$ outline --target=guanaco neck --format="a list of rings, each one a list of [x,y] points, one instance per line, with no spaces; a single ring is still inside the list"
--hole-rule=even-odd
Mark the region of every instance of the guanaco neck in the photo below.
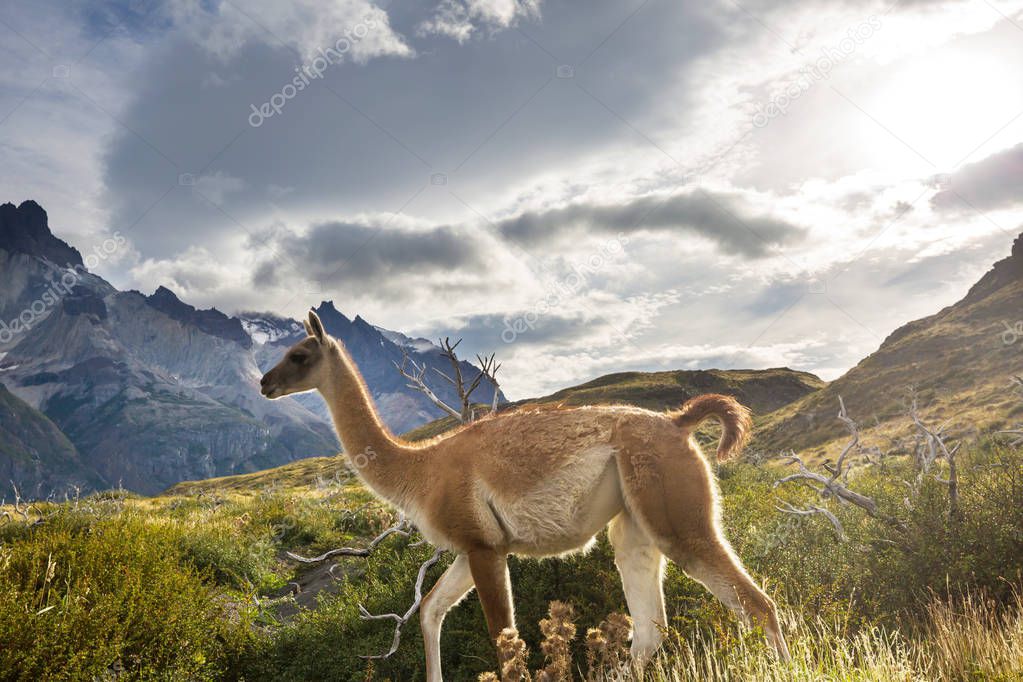
[[[319,389],[328,406],[346,455],[357,474],[374,492],[401,508],[407,502],[410,494],[409,483],[417,480],[416,469],[421,458],[415,455],[414,450],[395,438],[381,420],[363,379],[353,360],[339,343],[333,342],[327,350],[327,358],[331,368],[330,376]]]

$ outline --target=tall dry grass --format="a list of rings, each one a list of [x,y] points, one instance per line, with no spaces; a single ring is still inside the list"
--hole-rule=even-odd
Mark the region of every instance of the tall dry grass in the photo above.
[[[927,618],[910,634],[874,626],[853,633],[839,620],[816,617],[803,618],[790,611],[784,615],[792,656],[790,664],[780,663],[759,637],[740,637],[723,647],[712,637],[678,640],[671,644],[646,677],[657,682],[810,682],[854,680],[858,682],[902,682],[975,681],[1012,682],[1023,680],[1023,609],[1017,592],[1015,603],[1007,608],[980,597],[967,596],[953,603],[935,599],[926,607]]]

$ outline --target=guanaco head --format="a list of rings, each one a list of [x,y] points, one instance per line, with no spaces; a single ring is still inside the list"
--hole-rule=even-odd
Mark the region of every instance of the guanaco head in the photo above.
[[[328,352],[334,341],[324,330],[322,323],[314,311],[309,311],[308,318],[304,323],[308,336],[288,349],[283,359],[261,378],[261,394],[270,399],[275,399],[291,394],[318,389],[328,379],[329,369],[327,360]]]

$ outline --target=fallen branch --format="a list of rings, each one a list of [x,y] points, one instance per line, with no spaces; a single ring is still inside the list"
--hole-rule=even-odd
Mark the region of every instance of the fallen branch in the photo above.
[[[368,557],[380,543],[389,536],[396,534],[408,537],[413,531],[413,527],[407,521],[404,514],[400,514],[398,521],[371,541],[368,546],[361,548],[354,548],[346,547],[333,549],[315,557],[306,557],[290,552],[285,552],[288,557],[302,563],[318,563],[335,556]]]
[[[402,628],[419,609],[423,598],[423,585],[428,570],[439,561],[445,550],[437,548],[431,557],[420,566],[414,588],[414,601],[402,616],[394,613],[378,614],[371,614],[360,603],[359,607],[360,617],[364,620],[394,620],[395,628],[391,648],[384,654],[360,656],[365,659],[379,659],[388,658],[396,652],[399,646]],[[392,535],[410,536],[416,530],[406,519],[404,514],[399,514],[398,521],[378,535],[366,547],[358,548],[345,547],[334,549],[315,557],[304,557],[291,552],[286,552],[287,557],[303,563],[318,563],[337,556],[368,557],[384,539]],[[296,582],[294,593],[272,600],[256,601],[257,605],[270,605],[293,598],[300,589]],[[341,579],[333,572],[339,567],[336,563],[328,568],[329,575],[336,580]],[[425,540],[414,543],[412,547],[425,544]]]
[[[42,524],[45,520],[40,509],[33,504],[22,499],[20,492],[16,484],[11,480],[11,486],[14,493],[14,501],[12,506],[14,513],[21,517],[26,524],[31,526]],[[0,517],[4,522],[2,526],[15,521],[14,516],[9,512],[5,510],[0,513]],[[33,521],[28,513],[33,510],[40,516]],[[5,500],[0,500],[0,506],[5,506]]]
[[[423,598],[423,585],[427,571],[439,561],[445,550],[441,549],[436,549],[432,556],[420,566],[415,584],[414,595],[414,601],[402,616],[394,613],[378,614],[370,614],[360,603],[359,607],[360,617],[364,620],[393,620],[395,624],[393,639],[390,649],[386,653],[374,655],[361,655],[362,659],[381,659],[388,658],[396,652],[400,644],[401,632],[402,628],[420,608]]]

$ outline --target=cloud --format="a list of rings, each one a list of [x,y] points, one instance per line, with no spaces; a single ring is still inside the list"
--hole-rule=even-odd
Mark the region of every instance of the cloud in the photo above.
[[[432,16],[420,24],[417,31],[419,35],[438,35],[453,39],[461,44],[483,30],[493,31],[510,27],[523,19],[539,19],[541,0],[442,0]]]
[[[243,3],[229,2],[209,3],[192,0],[172,0],[160,9],[173,26],[212,53],[225,60],[235,57],[246,44],[256,41],[293,50],[305,59],[336,44],[339,39],[347,37],[351,49],[349,55],[354,61],[363,63],[374,57],[387,56],[409,56],[413,53],[404,38],[390,27],[388,13],[367,0],[294,0],[290,2],[278,2],[274,0],[247,0]]]
[[[977,162],[968,165],[951,175],[949,187],[939,191],[932,196],[930,202],[933,209],[941,211],[968,211],[971,207],[981,210],[1001,209],[1023,202],[1023,142],[1013,147],[993,154]],[[947,177],[938,181],[949,181]]]
[[[250,127],[252,110],[276,96],[296,76],[296,51],[332,45],[346,22],[325,20],[322,37],[313,32],[313,2],[289,10],[286,3],[264,4],[218,3],[213,11],[193,1],[177,0],[172,7],[176,21],[147,44],[118,107],[99,99],[114,114],[107,145],[97,155],[109,225],[133,231],[129,238],[144,258],[165,259],[199,242],[217,246],[244,228],[256,232],[277,217],[301,226],[356,214],[395,211],[405,206],[435,171],[448,175],[447,187],[429,186],[407,211],[437,225],[466,221],[465,205],[449,196],[448,186],[483,214],[507,210],[513,196],[532,191],[538,173],[590,187],[590,168],[599,164],[603,182],[615,182],[605,171],[611,157],[619,173],[644,173],[638,164],[660,163],[660,155],[645,143],[637,145],[632,130],[603,106],[648,131],[648,112],[657,111],[669,87],[675,108],[684,112],[691,103],[687,89],[675,86],[691,62],[713,50],[723,38],[705,15],[690,6],[650,5],[605,43],[611,31],[625,18],[621,6],[610,2],[592,7],[588,22],[578,22],[578,9],[567,6],[545,7],[542,25],[529,26],[552,52],[570,64],[602,46],[572,79],[554,79],[551,57],[511,29],[461,44],[439,35],[415,36],[416,27],[435,12],[432,6],[392,2],[378,28],[404,37],[417,59],[378,59],[334,65],[257,128]],[[178,184],[180,174],[208,175],[220,171],[244,183],[211,206],[202,192]],[[514,12],[492,10],[495,25],[523,16],[523,4]],[[232,8],[234,4],[268,29],[264,30]],[[643,49],[634,49],[635,31],[643,31]],[[272,192],[273,187],[293,188],[286,195]]]
[[[525,396],[624,368],[789,364],[834,375],[873,349],[890,328],[958,298],[999,252],[976,254],[965,248],[997,230],[980,216],[950,212],[959,200],[916,181],[932,172],[863,111],[937,162],[947,153],[958,159],[1022,108],[1023,102],[994,75],[1023,63],[1017,29],[983,4],[899,5],[883,16],[881,30],[767,127],[751,131],[753,107],[790,84],[824,49],[833,48],[882,3],[760,1],[738,7],[728,3],[589,3],[583,20],[575,3],[457,0],[409,3],[362,0],[100,0],[17,2],[1,24],[0,117],[13,113],[0,127],[1,182],[16,199],[40,199],[62,237],[121,230],[135,250],[113,282],[149,291],[164,283],[199,307],[270,309],[294,315],[324,297],[344,301],[344,309],[396,330],[458,328],[476,347],[508,356],[509,390]],[[251,108],[281,92],[303,62],[370,20],[377,24],[351,51],[258,128],[250,125]],[[1011,206],[1018,171],[1003,152],[1001,166],[979,174],[983,162],[961,169],[950,186],[976,205]],[[620,232],[630,237],[626,247],[552,305],[574,272]],[[50,60],[11,29],[65,62],[86,55],[59,79]],[[537,321],[505,346],[505,319]],[[1019,121],[988,143],[1006,147],[1020,140]],[[969,262],[969,273],[923,252],[929,249]],[[698,173],[706,192],[677,180]],[[557,77],[557,65],[573,65],[569,78]],[[948,103],[949,82],[962,97]]]
[[[539,212],[529,211],[499,223],[499,230],[507,239],[522,245],[546,244],[561,237],[597,232],[609,234],[647,232],[696,235],[714,241],[724,252],[752,258],[765,257],[777,247],[799,241],[805,234],[805,229],[781,219],[746,208],[738,195],[695,190],[668,196],[648,195],[626,201],[617,205],[575,204]]]
[[[194,186],[196,190],[218,204],[223,202],[226,195],[240,191],[245,187],[244,181],[220,171],[214,173],[202,175],[194,179]]]
[[[330,222],[313,226],[306,234],[298,234],[286,229],[278,230],[272,237],[273,251],[279,254],[278,260],[263,263],[257,271],[257,284],[277,284],[283,269],[300,273],[307,279],[323,285],[351,285],[383,287],[391,280],[403,280],[457,270],[462,273],[479,271],[485,264],[484,252],[478,242],[448,226],[418,229],[346,222]]]

